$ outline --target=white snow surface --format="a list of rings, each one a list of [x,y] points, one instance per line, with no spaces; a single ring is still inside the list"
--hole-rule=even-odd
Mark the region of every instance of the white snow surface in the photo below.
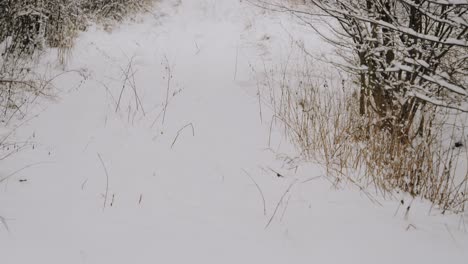
[[[54,264],[87,263],[105,264],[152,263],[410,263],[468,263],[468,215],[442,215],[426,202],[414,200],[408,213],[406,208],[411,200],[405,197],[405,205],[400,206],[400,200],[375,196],[381,204],[373,203],[359,190],[350,186],[333,187],[318,165],[302,165],[297,171],[284,169],[284,162],[268,149],[269,127],[268,108],[263,106],[263,123],[260,119],[256,85],[264,64],[278,65],[291,46],[290,33],[318,52],[327,47],[310,31],[298,25],[286,14],[270,14],[239,0],[166,0],[156,6],[153,14],[119,26],[109,32],[93,27],[79,37],[67,68],[79,71],[87,77],[86,82],[74,71],[54,79],[56,100],[41,100],[31,113],[36,116],[16,130],[15,138],[32,142],[27,149],[1,161],[0,179],[30,164],[0,184],[0,264]],[[129,60],[133,63],[130,72],[143,108],[136,109],[135,92],[126,84],[118,112],[115,103],[122,89]],[[164,124],[162,117],[168,82],[166,58],[172,75]],[[275,139],[282,152],[295,153],[286,141],[277,135]],[[263,207],[262,196],[252,179],[257,183],[265,198],[266,216]],[[278,178],[272,170],[282,173],[286,177]]]

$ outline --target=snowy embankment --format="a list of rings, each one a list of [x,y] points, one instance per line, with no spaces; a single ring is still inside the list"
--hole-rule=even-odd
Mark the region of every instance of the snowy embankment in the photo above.
[[[409,211],[396,200],[379,200],[381,205],[372,202],[357,189],[335,190],[317,166],[304,166],[295,171],[283,170],[283,162],[268,148],[270,112],[263,106],[261,122],[257,93],[257,81],[265,65],[279,65],[291,46],[289,32],[309,45],[321,47],[319,38],[305,39],[311,33],[294,25],[286,14],[269,15],[238,0],[168,0],[160,4],[154,13],[137,22],[121,25],[110,33],[94,28],[80,35],[67,68],[78,71],[63,75],[55,80],[57,100],[43,100],[31,115],[40,114],[16,130],[15,139],[29,139],[30,147],[2,162],[0,178],[8,176],[17,170],[28,166],[2,182],[0,188],[0,264],[43,263],[375,263],[466,263],[468,259],[467,218],[462,216],[441,216],[435,211],[429,214],[429,205],[414,200]],[[292,150],[276,131],[273,139],[283,152]]]

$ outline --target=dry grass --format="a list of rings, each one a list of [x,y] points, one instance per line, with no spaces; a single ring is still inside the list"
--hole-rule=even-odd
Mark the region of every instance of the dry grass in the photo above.
[[[67,55],[74,45],[74,41],[80,32],[86,30],[88,24],[97,22],[107,26],[119,22],[136,14],[148,11],[150,7],[156,0],[82,0],[78,1],[72,0],[21,0],[10,2],[0,3],[0,11],[3,15],[0,18],[0,45],[0,50],[2,59],[8,56],[15,56],[30,57],[39,51],[49,47],[58,49],[58,60],[62,63],[66,62]]]
[[[281,120],[282,127],[300,152],[300,158],[309,162],[317,162],[324,165],[329,175],[337,183],[346,180],[359,185],[362,189],[374,191],[385,197],[392,196],[397,192],[404,191],[415,197],[427,198],[444,211],[463,212],[468,199],[467,142],[461,113],[426,106],[423,122],[419,122],[423,117],[418,115],[415,120],[422,125],[423,131],[416,125],[410,132],[411,143],[403,142],[400,136],[381,129],[376,124],[380,123],[377,116],[363,117],[359,115],[359,105],[358,92],[355,84],[325,77],[330,73],[313,66],[307,59],[297,65],[265,71],[269,73],[262,83],[268,94],[264,99],[273,110],[275,114],[274,120]]]
[[[110,23],[110,21],[118,22],[139,12],[146,12],[156,0],[82,0],[78,1],[70,0],[21,0],[0,2],[0,48],[0,118],[6,125],[14,117],[24,118],[28,105],[38,96],[44,95],[44,91],[50,87],[50,80],[36,74],[36,61],[43,51],[49,48],[56,49],[58,63],[62,65],[66,64],[73,48],[75,39],[81,31],[86,30],[89,23]],[[135,90],[134,83],[127,76],[126,82]],[[138,109],[142,105],[136,105]]]

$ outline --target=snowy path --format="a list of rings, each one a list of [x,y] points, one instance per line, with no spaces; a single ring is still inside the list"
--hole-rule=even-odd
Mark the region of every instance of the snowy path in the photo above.
[[[278,21],[250,6],[235,0],[183,0],[179,6],[168,0],[160,8],[168,15],[160,17],[149,16],[140,23],[123,25],[109,34],[94,28],[80,37],[69,65],[69,69],[86,69],[87,82],[78,87],[79,75],[71,73],[58,78],[55,84],[61,90],[56,102],[43,102],[39,116],[18,130],[17,138],[29,138],[33,146],[2,162],[1,177],[30,164],[37,164],[21,171],[0,185],[0,216],[5,218],[9,232],[0,223],[0,263],[11,264],[42,263],[94,263],[98,264],[141,263],[466,263],[468,259],[468,236],[462,225],[468,219],[427,215],[427,207],[417,205],[406,218],[402,207],[396,215],[398,201],[385,201],[382,207],[371,203],[357,190],[341,191],[333,189],[324,178],[302,184],[298,182],[323,174],[318,168],[303,168],[296,173],[283,171],[287,177],[279,178],[267,168],[281,170],[282,163],[267,149],[269,122],[260,123],[254,67],[267,63],[275,63],[288,44],[287,36]],[[265,228],[283,194],[293,182],[297,182],[277,212],[270,226]],[[262,190],[266,205],[265,216],[260,192],[244,171],[248,172]],[[169,102],[163,124],[163,107],[169,86]],[[115,104],[126,82],[118,112]],[[168,87],[168,70],[173,74]],[[104,208],[106,184],[108,188],[107,200]],[[132,89],[133,82],[141,104]]]

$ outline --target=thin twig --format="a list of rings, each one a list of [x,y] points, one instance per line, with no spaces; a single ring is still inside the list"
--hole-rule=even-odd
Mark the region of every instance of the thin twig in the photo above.
[[[280,218],[280,222],[282,222],[283,219],[287,210],[289,203],[290,200],[292,196],[293,195],[289,195],[287,201],[286,199],[286,204],[285,204],[283,212]]]
[[[146,112],[145,111],[139,95],[138,95],[135,78],[136,69],[134,72],[130,77],[131,77],[131,82],[129,82],[131,87],[132,88],[134,92],[136,109],[138,110],[138,107],[140,107],[142,112],[143,116],[146,116]],[[133,69],[133,65],[130,65],[131,69]]]
[[[106,206],[109,186],[109,177],[107,169],[100,154],[98,152],[97,155],[100,161],[105,173],[106,177],[106,189],[104,199],[103,207],[103,211],[104,211]]]
[[[269,170],[275,173],[277,177],[281,178],[285,176],[280,173],[274,170],[270,167],[268,167]]]
[[[200,52],[201,51],[195,39],[194,41],[196,49],[196,54],[197,56]]]
[[[4,217],[0,216],[0,221],[4,226],[8,233],[10,233],[10,230],[6,220]]]
[[[116,100],[112,94],[108,86],[104,83],[100,81],[99,82],[106,90],[106,91],[109,95],[113,102],[117,109],[118,104]]]
[[[255,185],[261,196],[263,205],[263,210],[265,216],[266,214],[266,203],[264,195],[262,190],[258,184],[250,174],[244,169],[242,169],[244,173],[248,176]]]
[[[237,45],[236,50],[236,55],[235,66],[234,77],[234,81],[235,81],[237,77],[238,63],[239,46],[240,45]]]
[[[0,178],[0,183],[1,183],[9,178],[10,178],[20,172],[28,168],[39,165],[44,164],[53,163],[51,162],[37,162],[39,163],[30,164],[21,168],[6,176],[1,179]]]
[[[178,130],[177,134],[173,141],[171,145],[171,149],[172,149],[178,138],[181,132],[186,128],[190,126],[192,129],[192,135],[195,136],[195,134],[194,127],[192,123],[190,123],[186,125],[185,126]]]
[[[260,122],[263,124],[263,118],[262,107],[261,94],[260,90],[260,86],[257,82],[257,95],[258,99],[259,111]]]
[[[81,188],[83,191],[85,187],[85,186],[88,181],[88,179],[87,179],[82,183]]]
[[[131,81],[129,79],[130,72],[132,68],[131,67],[132,63],[134,58],[132,57],[130,60],[126,70],[122,70],[124,76],[126,76],[125,80],[124,78],[124,84],[123,82],[122,88],[120,92],[116,107],[115,112],[117,112],[118,111],[120,107],[120,103],[123,95],[123,93],[126,87],[127,82]]]
[[[320,176],[317,176],[304,180],[301,182],[302,184],[305,183],[311,182],[311,181],[322,178],[322,175],[318,175]]]
[[[169,101],[169,94],[171,82],[172,76],[172,72],[171,67],[167,58],[167,56],[164,56],[165,61],[166,65],[165,70],[166,68],[167,78],[167,82],[166,97],[163,112],[162,124],[164,124],[165,120],[165,118]]]
[[[275,209],[271,217],[265,227],[265,229],[267,229],[271,223],[274,218],[276,214],[278,209],[282,203],[284,198],[290,191],[292,187],[296,184],[297,180],[297,179],[291,183],[282,196],[277,204]]]
[[[447,224],[444,224],[446,229],[454,243],[458,248],[459,246],[459,245],[457,241],[449,228]]]

